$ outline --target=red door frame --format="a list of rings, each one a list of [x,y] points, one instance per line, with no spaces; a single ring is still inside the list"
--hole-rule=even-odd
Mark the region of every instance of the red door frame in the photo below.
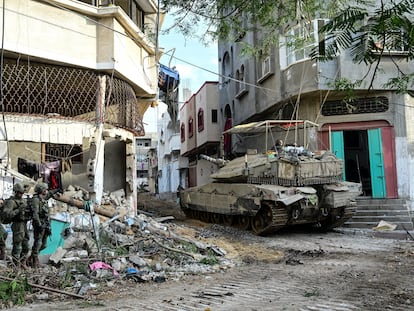
[[[381,128],[384,160],[384,171],[386,178],[386,186],[387,198],[398,198],[396,166],[395,145],[395,136],[394,129],[387,121],[381,120],[375,121],[355,122],[328,124],[324,124],[318,134],[320,143],[318,148],[325,149],[329,149],[329,141],[330,143],[329,131],[363,130],[378,128]]]

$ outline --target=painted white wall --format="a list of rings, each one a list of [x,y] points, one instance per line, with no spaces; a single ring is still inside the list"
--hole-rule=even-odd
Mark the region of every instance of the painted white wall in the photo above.
[[[157,74],[155,63],[155,46],[130,19],[123,10],[116,6],[102,7],[96,7],[75,1],[63,0],[48,0],[49,4],[46,2],[30,0],[14,0],[5,2],[5,14],[4,49],[56,63],[73,65],[98,70],[114,71],[127,80],[144,95],[156,95]],[[0,22],[0,32],[2,27],[2,22]]]

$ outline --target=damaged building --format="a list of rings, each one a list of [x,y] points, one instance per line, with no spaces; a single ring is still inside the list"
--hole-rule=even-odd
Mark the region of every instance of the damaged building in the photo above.
[[[80,1],[60,0],[37,1],[33,0],[4,1],[1,13],[2,27],[1,79],[2,121],[0,127],[0,154],[2,161],[2,175],[11,178],[24,175],[35,180],[42,178],[53,189],[58,187],[63,189],[69,185],[76,185],[85,189],[93,195],[96,202],[100,203],[103,193],[123,189],[130,208],[130,213],[135,213],[137,184],[136,180],[135,137],[144,135],[142,116],[148,107],[156,104],[157,82],[157,49],[155,35],[159,21],[156,2],[149,0],[130,0],[112,4],[101,1],[84,0]]]

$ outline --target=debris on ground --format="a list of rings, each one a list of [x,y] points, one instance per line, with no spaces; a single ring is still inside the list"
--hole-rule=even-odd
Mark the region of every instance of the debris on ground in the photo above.
[[[397,227],[397,225],[392,223],[387,222],[383,220],[381,220],[378,224],[378,225],[373,228],[373,230],[380,231],[392,231],[396,229]]]
[[[176,279],[189,274],[204,274],[217,272],[234,265],[226,256],[226,251],[215,245],[208,244],[190,230],[169,222],[174,216],[160,217],[150,217],[150,213],[139,213],[135,216],[130,216],[122,191],[113,192],[105,196],[100,206],[91,209],[85,191],[71,187],[56,200],[50,199],[52,218],[66,223],[59,235],[63,242],[51,254],[42,256],[43,262],[40,268],[24,270],[11,266],[11,257],[0,265],[0,272],[2,276],[0,291],[0,308],[41,300],[59,300],[64,297],[81,298],[92,300],[107,291],[113,291],[117,286],[125,288],[126,283],[147,282],[163,282],[170,278]]]

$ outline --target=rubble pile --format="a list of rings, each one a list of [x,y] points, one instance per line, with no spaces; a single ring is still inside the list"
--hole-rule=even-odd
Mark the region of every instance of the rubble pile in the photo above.
[[[145,212],[132,217],[128,216],[127,205],[123,200],[122,191],[106,195],[102,205],[94,209],[95,213],[50,198],[52,218],[66,223],[60,234],[64,241],[52,254],[41,256],[42,266],[38,269],[18,270],[6,265],[0,266],[1,275],[7,275],[11,278],[23,275],[27,282],[32,288],[33,294],[28,294],[26,301],[62,299],[62,296],[92,299],[103,294],[107,290],[112,292],[117,285],[125,289],[125,282],[163,282],[169,279],[176,280],[185,275],[213,273],[230,267],[234,264],[225,256],[226,252],[216,246],[207,244],[190,229],[168,222],[175,217],[156,218]],[[88,198],[84,196],[84,191],[71,188],[64,192],[63,196],[86,203]],[[10,307],[10,303],[3,300],[3,306]]]

